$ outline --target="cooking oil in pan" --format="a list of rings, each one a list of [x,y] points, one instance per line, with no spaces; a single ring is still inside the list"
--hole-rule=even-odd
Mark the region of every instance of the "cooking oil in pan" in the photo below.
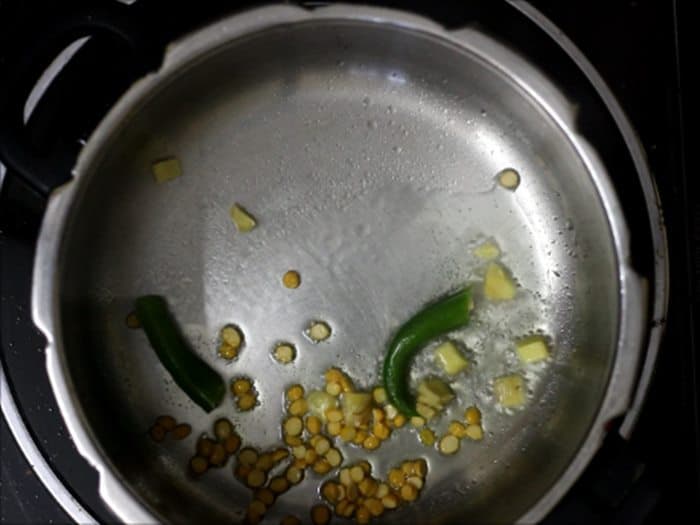
[[[429,474],[418,505],[436,506],[445,481],[457,473],[477,486],[487,469],[506,469],[500,446],[518,432],[529,413],[540,411],[540,392],[551,367],[548,362],[523,367],[514,351],[514,340],[534,332],[554,335],[547,297],[553,295],[544,268],[554,268],[538,248],[549,243],[531,212],[532,208],[527,171],[517,172],[517,184],[498,176],[498,169],[469,178],[454,175],[467,169],[446,153],[445,178],[438,177],[430,159],[422,161],[426,169],[407,169],[414,161],[410,145],[393,136],[380,162],[368,155],[365,160],[335,152],[331,164],[346,176],[330,177],[315,164],[309,173],[319,197],[311,201],[296,200],[288,178],[279,178],[279,190],[255,207],[265,221],[254,237],[230,236],[224,226],[205,243],[205,327],[234,321],[245,330],[247,344],[234,364],[216,361],[215,365],[225,378],[242,375],[254,378],[259,395],[257,408],[249,412],[237,412],[230,399],[208,417],[190,412],[192,428],[207,429],[217,417],[231,417],[245,441],[265,449],[279,445],[284,387],[299,382],[307,389],[322,388],[322,372],[332,365],[344,369],[363,390],[379,383],[383,352],[391,331],[420,305],[445,292],[471,282],[475,291],[475,309],[469,327],[448,336],[462,346],[470,363],[468,370],[450,381],[457,397],[431,426],[439,438],[452,420],[463,420],[465,407],[476,404],[483,414],[484,440],[475,443],[464,439],[456,456],[442,456],[435,447],[421,445],[416,430],[407,426],[395,432],[377,451],[369,452],[361,448],[338,443],[347,464],[367,458],[380,478],[401,460],[424,457],[429,463]],[[498,261],[511,272],[519,286],[514,300],[494,304],[485,299],[481,290],[486,262],[472,255],[475,247],[490,237],[502,248]],[[524,408],[504,410],[493,396],[493,379],[509,373],[520,373],[529,391]],[[304,271],[304,285],[293,292],[271,286],[263,269],[270,269],[270,261],[279,261],[283,268],[298,267]],[[283,367],[270,365],[269,351],[280,338],[291,340],[299,350],[294,364]],[[312,475],[306,482],[303,496],[296,490],[282,498],[278,508],[318,502],[316,490],[323,479]],[[419,354],[412,370],[413,383],[428,375],[445,376],[433,360],[434,343]],[[304,338],[303,331],[311,318],[325,320],[334,331],[330,341],[314,345]],[[361,122],[362,132],[370,134],[388,123],[377,116]],[[215,343],[203,335],[192,338],[205,359]],[[441,137],[434,147],[435,152],[453,151],[452,137]],[[399,121],[394,127],[400,137],[411,129]],[[174,279],[188,290],[194,284]]]

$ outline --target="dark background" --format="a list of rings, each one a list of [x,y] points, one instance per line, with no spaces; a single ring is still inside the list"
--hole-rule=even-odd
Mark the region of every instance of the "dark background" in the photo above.
[[[700,283],[700,197],[697,179],[687,174],[684,140],[689,130],[690,103],[684,78],[694,57],[689,44],[692,19],[686,1],[531,1],[547,15],[574,41],[604,77],[630,118],[644,146],[663,203],[670,250],[672,295],[666,334],[647,404],[630,444],[612,443],[548,521],[552,523],[700,523],[700,460],[698,424],[698,361],[694,328],[698,312],[698,287]],[[29,320],[29,290],[33,249],[45,199],[9,173],[0,190],[0,355],[14,392],[22,404],[23,414],[47,458],[79,493],[81,502],[105,522],[113,519],[94,492],[96,475],[76,457],[45,380],[43,340]],[[83,75],[82,86],[57,86],[38,107],[34,123],[38,144],[49,143],[57,134],[56,120],[61,122],[60,133],[77,150],[77,137],[86,138],[109,104],[139,72],[130,53],[108,42],[99,53],[110,53],[109,68],[102,67],[99,54],[86,52],[74,67],[97,73]],[[2,420],[0,439],[0,523],[64,523],[68,519],[36,478]],[[87,6],[96,7],[104,2],[50,2],[0,0],[0,94],[13,80],[3,75],[14,57],[46,34],[62,13]],[[162,2],[144,0],[121,10],[148,30],[151,43],[165,43],[175,36],[235,9],[241,2]],[[388,2],[382,3],[425,13],[449,26],[457,27],[475,6],[486,9],[486,1],[458,3]],[[42,122],[42,113],[51,114],[51,119]]]

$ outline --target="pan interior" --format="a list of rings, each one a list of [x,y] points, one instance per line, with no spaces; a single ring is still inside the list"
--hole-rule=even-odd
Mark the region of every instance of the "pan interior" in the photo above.
[[[456,522],[463,516],[489,523],[514,520],[536,502],[556,480],[576,452],[599,407],[615,352],[619,295],[614,247],[604,210],[589,173],[561,128],[504,73],[489,66],[488,58],[470,54],[432,36],[381,24],[325,21],[292,25],[224,45],[172,77],[123,122],[99,161],[80,177],[83,187],[69,218],[58,272],[65,363],[87,426],[115,470],[145,504],[165,521],[218,523],[241,519],[251,493],[232,477],[232,462],[194,481],[186,473],[196,438],[223,415],[233,420],[246,443],[266,448],[280,443],[283,389],[292,382],[320,388],[324,369],[339,365],[363,388],[376,384],[384,346],[398,325],[429,301],[468,282],[482,280],[485,266],[471,250],[487,237],[495,239],[503,251],[502,260],[520,284],[516,301],[495,305],[484,300],[477,285],[475,320],[455,337],[466,342],[472,366],[455,387],[460,401],[482,407],[486,434],[483,442],[464,442],[458,455],[446,458],[419,443],[414,430],[397,431],[375,454],[342,445],[346,459],[370,457],[379,476],[391,465],[407,458],[428,457],[431,471],[418,502],[382,516],[385,522]],[[262,404],[250,413],[237,413],[230,398],[207,416],[182,394],[157,361],[142,332],[124,326],[136,296],[152,293],[164,294],[195,348],[227,379],[246,374],[255,380]],[[523,372],[528,383],[528,407],[509,415],[495,408],[490,380],[509,372]],[[552,337],[552,361],[533,369],[519,365],[511,341],[536,329]],[[318,478],[314,475],[280,498],[268,515],[272,523],[288,512],[304,517],[317,497]],[[154,444],[145,433],[160,413],[192,424],[194,432],[187,440]],[[245,332],[246,344],[235,364],[214,357],[219,328],[234,322]],[[151,162],[171,155],[181,161],[183,176],[163,184],[153,182]],[[236,232],[227,210],[238,201],[257,217],[258,227],[247,235]],[[311,319],[323,319],[333,327],[331,341],[312,346],[301,334]],[[269,358],[274,343],[285,340],[296,344],[299,357],[285,368]],[[521,173],[521,185],[513,192],[494,184],[496,173],[510,167]],[[294,291],[282,287],[280,277],[291,268],[300,271],[303,285]],[[418,367],[431,367],[424,356]]]

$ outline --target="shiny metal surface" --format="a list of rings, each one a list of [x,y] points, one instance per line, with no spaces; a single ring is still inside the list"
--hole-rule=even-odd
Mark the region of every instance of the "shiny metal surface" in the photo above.
[[[5,374],[4,366],[0,362],[0,408],[14,439],[35,475],[37,476],[63,510],[77,523],[89,525],[97,525],[98,523],[88,510],[75,498],[57,475],[38,447],[33,436],[27,427],[18,408],[7,381]]]
[[[194,482],[185,473],[195,438],[222,414],[234,420],[246,442],[262,446],[278,443],[284,386],[296,382],[319,387],[324,368],[339,364],[364,387],[375,383],[384,345],[399,323],[431,299],[458,285],[482,279],[483,267],[470,253],[476,242],[489,236],[497,240],[520,286],[518,300],[496,308],[477,297],[476,320],[461,334],[476,364],[458,393],[463,402],[475,401],[483,408],[487,439],[465,445],[457,458],[446,459],[420,445],[412,431],[398,432],[372,456],[379,473],[405,457],[428,456],[431,468],[424,496],[414,505],[386,516],[386,522],[453,522],[467,516],[478,522],[536,521],[560,498],[599,446],[605,422],[628,407],[644,327],[642,286],[629,267],[626,228],[607,174],[590,147],[574,132],[573,109],[554,86],[510,51],[472,28],[451,34],[423,19],[398,12],[338,7],[307,11],[287,7],[265,8],[221,22],[171,47],[162,70],[139,82],[110,113],[85,147],[76,169],[76,180],[54,194],[41,235],[35,273],[34,316],[49,339],[48,368],[61,409],[78,447],[100,472],[101,493],[125,521],[221,522],[239,518],[250,496],[226,467]],[[226,377],[248,374],[256,379],[263,405],[249,414],[237,414],[230,399],[207,417],[181,394],[158,363],[141,332],[127,330],[123,322],[137,295],[163,293],[199,352]],[[554,338],[553,363],[528,376],[529,407],[511,416],[496,410],[490,394],[492,378],[519,367],[507,350],[511,339],[537,328]],[[155,447],[144,432],[161,412],[191,423],[196,430],[188,440]],[[229,321],[243,327],[247,346],[233,366],[215,359],[216,333]],[[285,494],[268,515],[271,523],[288,511],[302,516],[316,497],[317,479]],[[153,184],[150,162],[170,154],[179,157],[185,175],[164,185]],[[236,233],[226,211],[234,201],[244,204],[260,221],[249,236]],[[302,329],[314,318],[326,319],[335,331],[329,343],[313,346],[303,338]],[[293,367],[276,367],[268,353],[279,339],[296,342],[300,354]],[[507,166],[518,169],[523,181],[514,193],[495,185],[494,175]],[[292,292],[280,286],[280,276],[291,267],[302,272],[303,286]],[[347,458],[366,455],[346,446]]]
[[[512,5],[535,23],[558,43],[583,72],[601,97],[620,131],[633,160],[646,203],[645,207],[649,221],[654,261],[654,277],[649,289],[651,308],[645,361],[630,409],[626,411],[624,421],[620,428],[621,435],[628,439],[636,424],[652,378],[662,337],[665,332],[670,290],[669,279],[668,245],[660,198],[655,181],[650,172],[645,153],[637,135],[619,103],[601,76],[583,54],[566,35],[541,13],[527,2],[513,1]]]

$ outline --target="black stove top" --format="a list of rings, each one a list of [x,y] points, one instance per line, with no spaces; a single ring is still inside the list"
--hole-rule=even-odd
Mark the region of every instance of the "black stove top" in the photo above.
[[[700,434],[698,430],[698,379],[700,375],[693,320],[700,312],[700,191],[698,180],[686,175],[684,141],[689,123],[683,121],[682,72],[687,70],[689,52],[689,6],[678,1],[557,2],[531,1],[569,36],[600,72],[627,113],[640,136],[660,194],[669,239],[672,290],[666,335],[661,347],[655,376],[636,430],[628,443],[612,437],[575,487],[548,519],[547,523],[665,523],[671,520],[700,523]],[[29,432],[22,444],[35,443],[58,479],[68,485],[87,514],[104,523],[115,520],[96,495],[96,474],[75,452],[50,391],[44,367],[43,338],[31,323],[29,294],[34,246],[46,199],[13,173],[0,171],[0,357],[9,389],[1,395],[12,395]],[[143,1],[130,5],[91,1],[54,3],[0,0],[0,95],[14,80],[2,75],[6,65],[38,39],[48,38],[67,13],[102,9],[150,29],[148,45],[159,46],[188,30],[231,11],[231,2],[187,3]],[[99,74],[79,77],[86,80],[78,87],[59,76],[35,110],[30,121],[36,141],[41,144],[58,135],[69,139],[77,151],[78,139],[85,139],[108,106],[140,72],[130,53],[107,41],[97,53],[87,49],[66,67],[86,71],[99,67]],[[0,523],[65,523],[71,520],[40,482],[24,456],[3,419],[1,431]],[[487,2],[469,2],[469,10],[446,1],[428,9],[428,2],[381,2],[389,5],[422,12],[450,26],[458,26]],[[104,67],[103,54],[110,53],[109,68]],[[64,161],[64,177],[71,163]]]

